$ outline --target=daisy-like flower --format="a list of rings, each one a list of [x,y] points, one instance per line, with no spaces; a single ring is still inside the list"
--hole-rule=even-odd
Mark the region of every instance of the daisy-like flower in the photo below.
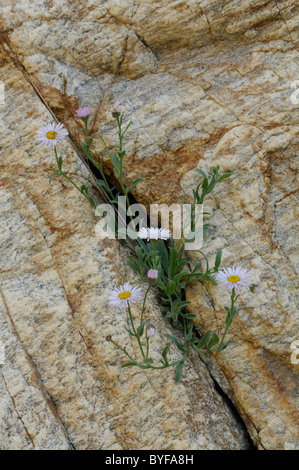
[[[155,228],[151,227],[149,228],[141,228],[138,233],[138,237],[142,239],[146,239],[149,243],[150,240],[157,240],[161,239],[163,240],[167,240],[171,237],[171,233],[169,229],[163,228]]]
[[[250,279],[251,275],[249,271],[245,268],[239,266],[231,268],[226,268],[219,272],[215,275],[216,279],[219,283],[221,285],[231,292],[234,289],[236,293],[238,293],[240,286],[249,287],[250,285]]]
[[[120,101],[116,101],[111,107],[110,110],[112,114],[113,117],[117,117],[121,112],[121,105]]]
[[[62,123],[55,124],[54,122],[50,124],[47,124],[36,132],[36,136],[35,139],[40,142],[44,146],[49,147],[47,148],[52,148],[56,147],[57,143],[65,140],[65,138],[68,134],[68,132]]]
[[[115,306],[125,308],[129,306],[137,301],[142,300],[142,289],[138,287],[132,287],[129,283],[125,283],[123,286],[119,286],[116,290],[113,290],[110,294],[109,298],[109,302],[111,306]]]
[[[77,110],[76,109],[75,115],[76,117],[83,118],[83,119],[89,117],[91,111],[89,107],[82,107]]]

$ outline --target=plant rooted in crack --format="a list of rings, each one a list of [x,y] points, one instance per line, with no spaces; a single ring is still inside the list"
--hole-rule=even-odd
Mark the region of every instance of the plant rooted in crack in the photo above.
[[[205,254],[201,251],[202,260],[191,270],[185,254],[186,242],[182,228],[180,238],[175,240],[167,228],[146,228],[138,226],[134,221],[131,213],[126,211],[130,206],[130,191],[144,179],[139,178],[126,187],[123,176],[125,155],[124,138],[131,124],[124,124],[124,115],[121,111],[120,103],[116,102],[111,109],[111,113],[116,123],[118,132],[118,143],[116,152],[109,149],[101,133],[90,135],[88,125],[90,113],[90,108],[79,108],[76,112],[76,117],[80,118],[83,125],[80,129],[84,134],[84,140],[80,143],[86,158],[98,170],[101,178],[96,181],[105,191],[109,198],[110,204],[117,210],[123,209],[129,215],[132,229],[128,230],[136,241],[134,248],[134,255],[129,256],[128,265],[137,272],[142,281],[147,278],[149,285],[144,295],[139,287],[133,287],[127,283],[111,292],[110,305],[127,309],[129,320],[128,334],[136,340],[140,355],[140,360],[130,353],[110,336],[106,338],[126,355],[127,361],[122,367],[136,366],[142,369],[163,369],[176,366],[175,382],[181,381],[184,366],[190,347],[200,355],[222,351],[234,340],[225,341],[228,330],[237,312],[235,304],[239,296],[239,286],[249,287],[252,292],[258,292],[258,286],[249,284],[250,273],[245,269],[240,267],[225,269],[219,272],[222,253],[220,249],[216,254],[212,269]],[[225,307],[227,312],[224,330],[220,336],[215,332],[208,331],[201,333],[201,326],[194,323],[196,315],[189,311],[191,302],[185,300],[185,288],[192,282],[206,280],[215,284],[220,283],[231,292],[230,307]],[[145,319],[147,297],[151,288],[155,289],[163,311],[177,333],[176,337],[165,333],[164,337],[170,341],[164,348],[157,364],[150,355],[150,341],[155,335],[155,328],[149,319]],[[37,138],[43,145],[53,149],[57,166],[50,178],[50,182],[56,177],[63,177],[81,193],[93,208],[96,208],[96,203],[90,195],[87,184],[78,186],[63,169],[63,158],[57,154],[57,145],[69,134],[62,124],[52,124],[44,125],[37,133]],[[193,234],[197,223],[196,207],[203,204],[205,199],[218,184],[233,173],[219,174],[219,165],[209,173],[196,169],[202,178],[193,192],[189,223]],[[103,162],[104,156],[109,156],[119,181],[121,192],[116,192],[115,188],[111,187],[105,175]],[[90,150],[93,141],[98,137],[101,141],[105,150],[100,158],[94,158]],[[131,309],[131,304],[143,300],[139,321],[135,325]],[[175,346],[181,355],[178,360],[170,361],[168,355],[171,344]],[[119,236],[122,229],[114,223],[112,228]],[[124,197],[125,202],[119,207],[121,193]],[[202,232],[208,231],[208,224],[204,224]],[[168,239],[169,245],[165,244]]]

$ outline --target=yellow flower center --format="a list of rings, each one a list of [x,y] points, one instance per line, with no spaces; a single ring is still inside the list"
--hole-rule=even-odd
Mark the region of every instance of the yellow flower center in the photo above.
[[[57,134],[54,130],[47,132],[46,135],[47,139],[54,140],[56,138]]]
[[[233,276],[230,276],[227,278],[229,282],[235,283],[239,281],[240,281],[240,277],[236,275],[231,275]]]
[[[129,291],[125,291],[123,292],[119,294],[118,293],[118,297],[122,300],[126,299],[130,297],[131,297],[131,292]]]

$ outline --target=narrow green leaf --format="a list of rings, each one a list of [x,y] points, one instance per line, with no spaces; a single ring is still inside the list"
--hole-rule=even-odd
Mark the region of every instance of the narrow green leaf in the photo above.
[[[107,186],[105,181],[101,179],[100,179],[96,181],[97,184],[104,187],[106,190],[107,188]]]
[[[214,270],[217,272],[221,263],[222,254],[222,250],[219,250],[216,255],[215,261],[215,265]]]
[[[208,179],[206,178],[204,178],[202,185],[203,190],[206,190],[208,186]]]
[[[58,166],[59,171],[61,171],[62,167],[62,162],[63,164],[62,157],[59,157],[58,160],[57,164]]]
[[[113,153],[112,152],[111,157],[112,161],[115,169],[118,175],[120,174],[121,163],[119,158],[118,157],[118,156]]]
[[[143,335],[144,329],[144,325],[145,325],[144,323],[137,328],[137,333],[138,337],[141,337]]]
[[[198,271],[201,267],[201,264],[203,263],[199,262],[195,265],[195,266],[192,272],[193,272],[193,273]]]
[[[176,282],[175,282],[171,280],[167,283],[166,288],[166,292],[168,296],[171,296],[174,292],[176,288]]]
[[[169,254],[165,244],[161,239],[157,244],[157,251],[161,258],[161,263],[166,273],[167,271],[168,273],[169,265]]]
[[[199,350],[200,349],[204,347],[209,341],[211,335],[211,331],[209,329],[203,336],[200,341],[198,345]]]
[[[179,301],[178,299],[173,302],[173,310],[179,312],[182,308],[186,307],[192,303],[189,301]]]
[[[199,173],[203,178],[207,178],[207,175],[200,169],[195,169],[195,171]]]
[[[235,344],[237,342],[234,340],[228,340],[225,344],[226,347],[231,344]]]
[[[168,364],[167,354],[170,347],[169,343],[168,346],[167,344],[163,350],[162,355],[162,356],[166,364]]]
[[[127,260],[127,265],[129,266],[136,271],[140,273],[140,269],[139,266],[129,260]]]
[[[119,152],[118,151],[118,155],[121,159],[122,158],[124,157],[126,153],[124,149],[123,151]]]
[[[55,172],[53,172],[50,177],[49,179],[49,183],[52,183],[54,177],[62,176],[59,174],[61,173]]]
[[[216,285],[217,283],[216,279],[211,275],[207,274],[206,273],[204,277],[206,278],[206,279],[211,281],[212,283]]]
[[[186,313],[188,314],[181,314],[184,318],[188,319],[192,319],[196,318],[196,315],[191,313]]]
[[[146,358],[148,359],[144,359],[144,363],[149,364],[153,364],[153,362],[154,362],[152,358]]]
[[[232,318],[230,309],[228,309],[227,307],[225,308],[227,311],[227,315],[225,321],[225,325],[226,323],[227,328],[231,325],[232,321]]]
[[[166,334],[164,334],[164,336],[172,341],[177,347],[181,352],[186,353],[186,351],[176,338],[170,335]]]
[[[171,247],[170,250],[169,267],[168,274],[170,279],[173,279],[174,275],[177,273],[178,261],[178,257],[176,248]]]
[[[181,381],[182,375],[184,364],[184,362],[181,362],[178,366],[176,370],[175,381],[175,383],[179,383]]]
[[[136,336],[134,332],[129,329],[125,327],[126,331],[131,335],[129,336],[134,336],[135,337]]]
[[[193,333],[193,328],[191,327],[188,332],[186,336],[185,334],[185,339],[187,342],[191,341],[191,340]]]
[[[218,180],[218,182],[220,182],[225,179],[229,177],[234,174],[234,172],[230,172],[230,173],[223,174]]]
[[[214,346],[219,342],[219,338],[217,334],[215,333],[213,333],[210,341],[208,345],[208,349],[210,349]]]
[[[129,192],[138,184],[143,181],[145,180],[142,178],[135,180],[127,189],[128,193]]]

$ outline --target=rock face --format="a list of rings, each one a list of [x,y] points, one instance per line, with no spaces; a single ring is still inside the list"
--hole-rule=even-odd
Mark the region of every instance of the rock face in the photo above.
[[[240,300],[240,310],[231,333],[238,343],[207,361],[210,372],[235,404],[257,447],[269,449],[299,449],[298,402],[298,364],[291,364],[291,343],[298,338],[299,321],[295,293],[297,251],[296,246],[296,149],[298,145],[298,73],[296,44],[298,19],[293,1],[183,1],[88,1],[82,4],[73,0],[7,2],[0,8],[3,50],[33,83],[41,98],[70,131],[75,146],[79,147],[79,133],[73,114],[78,105],[92,106],[94,129],[101,131],[110,146],[116,140],[116,131],[108,111],[112,102],[121,99],[125,110],[133,123],[127,135],[126,183],[142,176],[146,181],[135,188],[135,198],[144,204],[187,202],[197,179],[194,168],[210,169],[219,164],[222,171],[235,171],[234,176],[220,185],[208,201],[211,229],[206,238],[204,249],[210,259],[222,247],[225,265],[242,264],[248,267],[262,290],[261,295],[243,294]],[[116,243],[106,246],[98,253],[98,244],[91,234],[94,219],[86,210],[86,203],[68,188],[62,188],[60,193],[48,187],[45,166],[50,167],[50,160],[40,161],[40,156],[29,139],[30,159],[22,136],[29,134],[21,117],[15,130],[20,141],[13,156],[7,149],[13,170],[13,180],[6,161],[4,179],[9,186],[18,177],[18,207],[25,205],[17,226],[30,214],[26,227],[36,223],[36,238],[18,230],[20,241],[10,239],[12,254],[6,254],[5,268],[9,279],[13,272],[10,264],[14,258],[21,272],[10,281],[5,279],[6,299],[10,296],[16,316],[11,326],[19,334],[29,368],[38,361],[39,374],[50,398],[44,402],[50,428],[57,426],[55,446],[69,445],[68,435],[75,446],[112,446],[143,448],[155,444],[148,435],[135,436],[136,422],[126,437],[118,438],[114,429],[117,414],[103,417],[98,409],[107,409],[95,399],[111,400],[116,386],[121,398],[121,410],[127,402],[130,417],[129,388],[120,382],[135,379],[142,388],[148,379],[153,385],[158,378],[115,370],[116,354],[106,346],[99,355],[97,330],[111,327],[96,324],[97,313],[106,288],[120,277],[117,272],[111,273],[105,249],[122,267],[124,255]],[[186,294],[204,329],[212,328],[221,332],[228,296],[221,289],[205,285],[191,287]],[[91,429],[87,434],[78,416],[87,414],[82,402],[76,403],[76,416],[72,410],[72,396],[77,399],[76,386],[85,376],[96,378],[88,388],[86,401],[96,427],[101,420],[102,434]],[[22,262],[32,265],[49,263],[49,272],[36,276],[22,273]],[[181,441],[186,448],[198,445],[207,448],[211,444],[201,444],[186,425]],[[38,167],[43,178],[28,200],[25,187],[33,191],[28,175]],[[169,437],[164,428],[159,446],[178,447],[178,436]],[[47,328],[56,336],[57,325],[61,325],[61,349],[54,345]],[[8,119],[4,141],[8,149],[16,147],[9,139],[12,122]],[[111,385],[108,398],[101,393],[98,377]],[[91,348],[89,369],[78,365],[87,361],[80,348]],[[17,302],[17,288],[27,285],[26,296]],[[81,166],[69,157],[68,164],[81,174]],[[189,394],[185,389],[169,393],[168,398],[175,401],[175,394]],[[229,440],[242,447],[234,438],[214,444],[222,449]],[[58,406],[59,421],[52,410],[51,397]],[[66,319],[67,309],[73,309],[75,321]],[[47,329],[39,316],[45,306]],[[54,356],[55,372],[48,366],[49,356]],[[150,430],[161,425],[151,416]],[[196,253],[189,253],[191,264],[198,260]],[[95,154],[103,151],[100,141],[95,146]],[[106,174],[115,177],[107,160]],[[16,200],[4,195],[5,206]],[[192,373],[199,377],[195,367],[203,368],[197,360]],[[215,438],[212,424],[208,443]],[[20,78],[18,84],[21,90],[27,81]],[[29,295],[33,285],[40,294]],[[70,337],[69,329],[83,335]],[[67,402],[59,393],[67,389]],[[163,388],[171,379],[165,374]],[[177,422],[187,422],[178,413]],[[66,377],[64,360],[69,364]],[[26,239],[26,251],[20,249]],[[14,68],[10,80],[18,73]]]
[[[246,433],[216,390],[205,365],[195,356],[190,356],[183,382],[176,387],[172,371],[148,373],[133,369],[120,369],[124,361],[111,343],[107,343],[106,336],[111,335],[132,350],[133,344],[128,343],[125,327],[128,323],[127,315],[109,307],[107,300],[111,289],[128,280],[134,280],[134,275],[126,266],[126,249],[117,241],[109,240],[99,242],[94,233],[96,217],[78,192],[57,179],[49,186],[49,177],[55,159],[51,151],[40,148],[34,140],[34,132],[52,117],[22,73],[14,65],[5,51],[1,49],[1,79],[5,84],[6,105],[1,108],[1,175],[0,180],[1,230],[1,265],[0,338],[5,347],[5,363],[0,369],[1,406],[0,411],[0,449],[246,449],[248,445]],[[153,296],[149,302],[147,314],[155,325],[158,333],[153,342],[155,356],[161,351],[165,340],[163,333],[172,331],[164,321]],[[70,144],[65,147],[65,167],[82,184],[91,177]]]

